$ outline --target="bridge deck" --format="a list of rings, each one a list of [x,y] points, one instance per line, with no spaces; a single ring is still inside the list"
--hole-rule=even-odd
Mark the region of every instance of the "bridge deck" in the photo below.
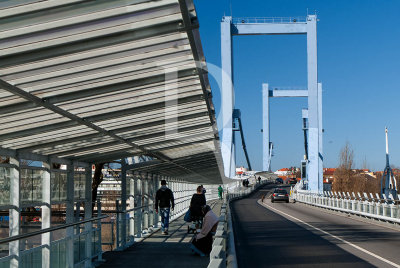
[[[277,266],[288,267],[375,267],[392,267],[388,262],[398,265],[400,261],[398,253],[400,233],[398,229],[389,228],[378,226],[369,221],[364,222],[354,218],[330,213],[297,203],[271,203],[267,197],[264,201],[264,207],[256,202],[262,194],[269,196],[270,192],[275,186],[268,185],[264,187],[247,198],[233,202],[232,209],[238,267],[273,267]],[[314,230],[311,226],[317,227],[320,231]],[[321,233],[321,229],[327,233]],[[360,248],[366,250],[361,252]]]
[[[124,251],[109,251],[103,255],[107,262],[99,267],[106,268],[110,267],[114,268],[123,267],[161,267],[165,268],[170,267],[189,267],[194,268],[207,267],[209,263],[209,257],[200,257],[192,253],[189,246],[189,242],[194,234],[187,234],[187,223],[183,221],[183,216],[169,224],[169,235],[162,235],[160,230],[141,242],[135,244]],[[218,215],[220,215],[220,213],[222,202],[217,200],[212,210]]]

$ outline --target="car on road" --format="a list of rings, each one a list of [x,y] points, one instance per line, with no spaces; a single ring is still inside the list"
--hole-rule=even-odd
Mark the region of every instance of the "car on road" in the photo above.
[[[279,184],[283,184],[283,179],[281,178],[276,178],[275,183]]]
[[[271,202],[274,203],[276,201],[286,201],[284,202],[289,203],[289,198],[288,194],[286,190],[281,188],[276,188],[271,196]]]

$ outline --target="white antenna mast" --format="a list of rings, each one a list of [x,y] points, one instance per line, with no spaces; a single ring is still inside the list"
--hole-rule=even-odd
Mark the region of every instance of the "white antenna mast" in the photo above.
[[[385,131],[386,141],[386,155],[389,155],[389,151],[388,138],[388,131],[387,127],[385,127]]]

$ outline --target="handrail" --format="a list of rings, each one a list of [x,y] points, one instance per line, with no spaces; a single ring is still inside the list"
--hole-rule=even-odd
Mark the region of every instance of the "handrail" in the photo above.
[[[13,236],[3,239],[0,240],[0,244],[6,243],[26,238],[30,237],[49,232],[74,226],[77,225],[86,223],[110,217],[107,215],[103,215],[105,216],[102,216],[85,220],[73,223],[64,224],[59,226],[47,228],[37,231],[19,235]]]
[[[302,16],[298,17],[238,17],[232,18],[232,23],[235,24],[256,23],[303,23],[307,22],[307,17],[303,17]]]

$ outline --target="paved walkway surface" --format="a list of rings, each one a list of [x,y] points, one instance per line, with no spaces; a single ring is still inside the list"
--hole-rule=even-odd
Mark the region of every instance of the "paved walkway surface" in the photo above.
[[[112,267],[114,268],[125,267],[160,267],[164,268],[169,267],[188,267],[192,268],[197,267],[207,267],[209,263],[209,257],[201,257],[193,254],[191,251],[189,242],[194,234],[187,234],[187,229],[188,223],[184,222],[183,216],[169,224],[169,235],[162,235],[160,230],[141,242],[136,243],[124,251],[119,252],[115,251],[106,252],[102,257],[107,261],[99,267],[104,268]],[[215,203],[213,210],[219,217],[222,201],[211,201],[210,204]]]

